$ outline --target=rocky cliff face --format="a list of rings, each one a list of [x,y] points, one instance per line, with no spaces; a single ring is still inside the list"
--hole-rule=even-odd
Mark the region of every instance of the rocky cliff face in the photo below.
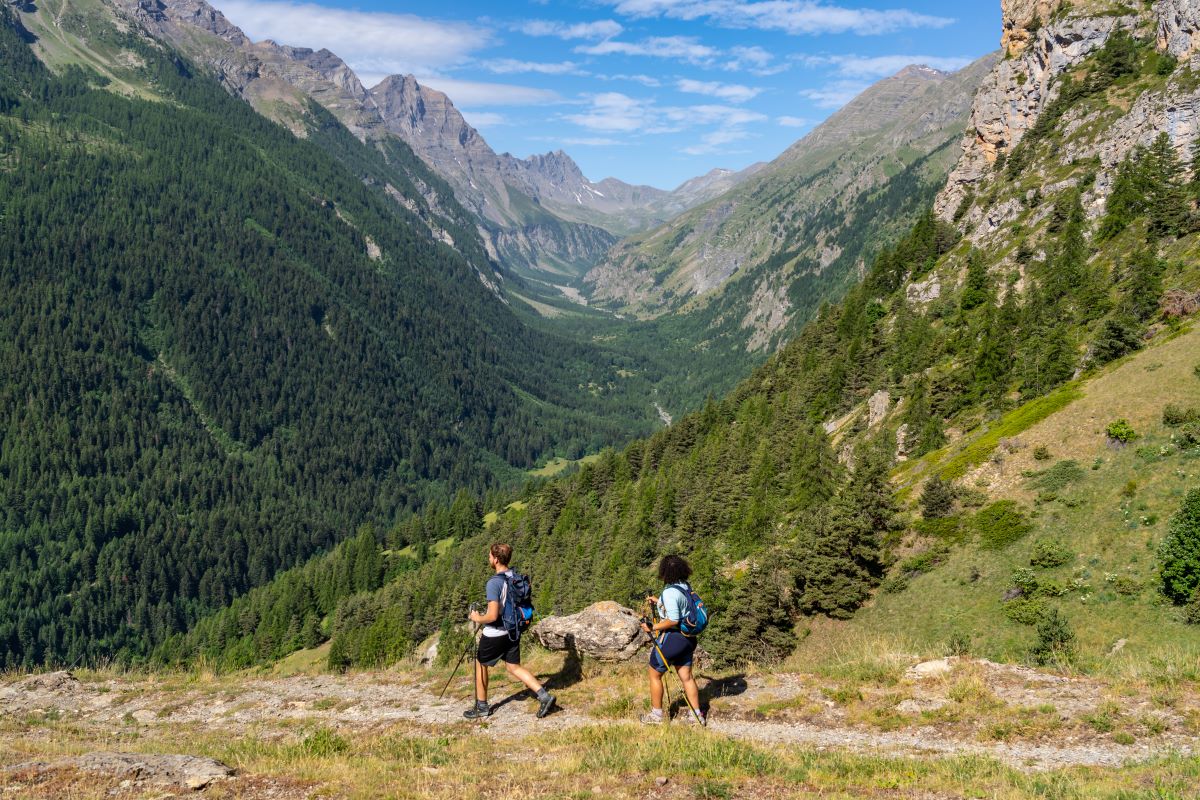
[[[1065,72],[1103,46],[1112,32],[1119,27],[1130,27],[1137,19],[1129,16],[1091,16],[1072,11],[1062,15],[1062,0],[1004,0],[1002,45],[1008,55],[984,78],[975,99],[960,161],[950,175],[947,188],[938,198],[937,212],[948,220],[963,200],[992,168],[1000,154],[1010,152],[1033,125],[1053,95],[1054,82]]]
[[[1134,147],[1148,145],[1159,133],[1167,131],[1184,161],[1199,132],[1200,96],[1190,76],[1200,50],[1200,0],[1158,0],[1139,9],[1100,2],[1067,4],[1042,0],[1004,0],[1004,44],[1011,56],[1000,62],[984,80],[973,106],[970,126],[963,142],[962,155],[936,202],[937,213],[946,220],[956,219],[966,234],[978,244],[999,233],[1025,209],[1021,196],[1008,196],[1004,179],[997,171],[997,160],[1011,155],[1058,94],[1064,74],[1079,69],[1086,59],[1104,47],[1116,30],[1125,30],[1181,61],[1179,67],[1157,87],[1117,103],[1069,109],[1058,126],[1064,132],[1063,141],[1037,164],[1043,176],[1089,159],[1096,163],[1094,182],[1084,187],[1084,204],[1090,217],[1102,215],[1117,166]],[[1050,195],[1078,182],[1073,176],[1042,186],[1040,195]]]

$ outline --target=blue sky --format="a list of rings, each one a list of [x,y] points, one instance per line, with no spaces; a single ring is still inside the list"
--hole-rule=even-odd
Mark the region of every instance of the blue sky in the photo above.
[[[282,0],[213,0],[250,38],[332,50],[346,60],[369,87],[389,74],[408,73],[446,93],[496,150],[523,156],[560,148],[568,151],[593,181],[612,175],[626,181],[670,188],[713,167],[739,168],[772,158],[868,85],[913,62],[951,71],[998,47],[1001,4],[996,0],[631,0],[471,2],[321,0],[317,3]]]

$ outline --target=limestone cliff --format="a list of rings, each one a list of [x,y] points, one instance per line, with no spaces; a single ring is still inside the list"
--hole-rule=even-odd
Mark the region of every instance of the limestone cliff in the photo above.
[[[936,211],[944,220],[954,220],[974,243],[984,243],[999,235],[1024,212],[1030,186],[1012,193],[1012,178],[997,169],[1011,156],[1059,93],[1065,74],[1079,71],[1078,80],[1088,79],[1087,59],[1105,46],[1115,31],[1128,30],[1143,46],[1180,60],[1166,64],[1164,73],[1155,85],[1109,102],[1082,103],[1063,112],[1063,118],[1054,123],[1061,135],[1053,148],[1043,148],[1035,160],[1034,173],[1044,178],[1037,195],[1049,195],[1079,182],[1079,177],[1067,174],[1075,164],[1095,163],[1083,188],[1085,207],[1090,217],[1102,215],[1118,164],[1136,147],[1150,144],[1159,133],[1168,133],[1184,162],[1199,132],[1200,96],[1192,76],[1200,49],[1200,0],[1161,0],[1138,7],[1102,2],[1072,4],[1042,0],[1004,0],[1003,44],[1010,56],[996,65],[984,81],[975,99],[961,157],[936,202]]]

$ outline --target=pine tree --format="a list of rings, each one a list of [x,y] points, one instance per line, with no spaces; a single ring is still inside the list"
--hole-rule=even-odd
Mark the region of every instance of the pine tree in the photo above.
[[[1144,148],[1136,147],[1120,162],[1106,205],[1106,214],[1102,220],[1098,235],[1103,240],[1111,239],[1126,229],[1146,208],[1148,190],[1141,164],[1145,154]]]
[[[976,250],[972,250],[968,258],[968,267],[965,286],[960,301],[960,306],[963,311],[970,311],[994,299],[994,285],[990,277],[988,269],[981,254]]]
[[[1144,247],[1134,253],[1128,263],[1126,273],[1127,297],[1126,306],[1129,314],[1135,319],[1143,322],[1149,320],[1158,313],[1163,287],[1162,279],[1167,265],[1148,248]]]
[[[796,643],[792,622],[783,598],[784,594],[778,578],[767,566],[753,564],[745,574],[735,579],[723,609],[714,615],[709,631],[709,652],[719,668],[737,667],[750,663],[762,665],[778,661],[790,653]]]
[[[797,607],[804,614],[823,614],[836,618],[847,618],[867,599],[885,571],[884,542],[897,529],[895,501],[891,489],[888,472],[890,461],[881,442],[858,447],[856,454],[857,465],[848,484],[831,504],[809,516],[802,524],[796,559]]]
[[[1155,139],[1146,157],[1147,182],[1152,190],[1149,200],[1150,232],[1157,236],[1179,236],[1186,228],[1189,214],[1187,190],[1184,181],[1184,168],[1168,133],[1163,131]]]
[[[943,445],[946,439],[941,418],[933,411],[931,402],[928,376],[921,372],[913,383],[901,422],[908,427],[905,442],[907,454],[916,457],[932,452]]]

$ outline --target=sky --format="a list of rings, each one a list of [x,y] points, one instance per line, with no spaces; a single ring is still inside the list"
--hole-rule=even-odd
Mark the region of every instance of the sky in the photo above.
[[[253,39],[330,50],[342,57],[369,88],[390,74],[414,74],[420,82],[444,92],[496,150],[524,157],[561,148],[570,154],[592,181],[609,176],[668,189],[717,167],[736,169],[773,158],[872,83],[914,62],[950,72],[999,47],[1000,3],[994,0],[510,0],[506,2],[347,0],[212,0]]]

